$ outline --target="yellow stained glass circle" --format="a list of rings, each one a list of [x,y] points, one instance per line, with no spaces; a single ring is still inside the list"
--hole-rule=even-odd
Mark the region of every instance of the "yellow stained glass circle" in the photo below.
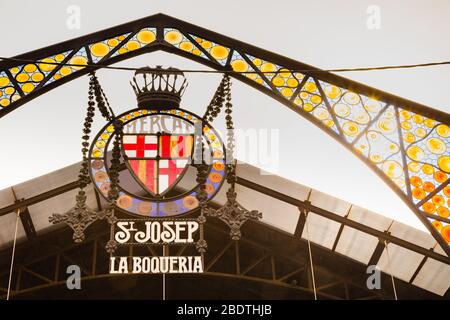
[[[313,105],[309,103],[305,103],[303,106],[303,109],[308,112],[312,111],[314,109]]]
[[[424,174],[428,175],[432,175],[434,172],[434,167],[428,164],[424,164],[426,165],[423,165],[421,169]]]
[[[376,113],[380,111],[382,106],[380,102],[375,100],[370,99],[365,103],[364,107],[366,110],[372,113]]]
[[[438,158],[438,165],[441,170],[445,172],[450,173],[450,156],[442,156]]]
[[[26,83],[21,87],[24,93],[29,93],[34,90],[35,87],[33,83]]]
[[[442,124],[441,124],[436,127],[436,133],[440,136],[444,138],[446,138],[450,137],[450,127],[446,125]]]
[[[248,64],[244,60],[238,59],[240,60],[236,60],[232,62],[231,61],[231,65],[234,71],[239,72],[244,72],[248,70]]]
[[[16,76],[16,80],[19,82],[24,82],[28,81],[30,77],[29,76],[29,75],[25,73],[21,73]]]
[[[201,43],[200,43],[203,48],[206,49],[210,49],[212,47],[212,43],[209,41],[201,41]]]
[[[403,174],[403,170],[401,165],[396,161],[392,160],[388,160],[383,163],[382,168],[385,174],[391,179],[398,178]]]
[[[408,165],[408,169],[413,172],[419,172],[420,168],[420,165],[416,162],[410,162]]]
[[[360,101],[360,96],[352,92],[346,92],[344,95],[344,101],[352,105],[358,104]]]
[[[311,102],[316,105],[320,104],[322,101],[322,100],[321,96],[317,95],[313,95],[312,97],[311,95]]]
[[[107,42],[107,45],[111,47],[114,47],[118,45],[119,43],[119,41],[115,38],[111,39],[110,38]]]
[[[91,52],[94,56],[98,57],[102,57],[109,53],[109,46],[104,43],[100,42],[95,44],[91,46]]]
[[[350,114],[351,110],[349,106],[343,103],[339,103],[334,106],[333,109],[336,115],[340,117],[346,117]]]
[[[77,65],[81,65],[79,66],[71,66],[72,69],[79,70],[85,67],[81,66],[83,65],[87,65],[88,61],[86,57],[82,56],[75,56],[71,58],[69,63],[72,64]]]
[[[142,30],[137,34],[137,38],[141,43],[146,44],[153,42],[156,38],[156,37],[155,33],[149,30]]]
[[[320,120],[325,120],[329,118],[329,112],[325,108],[319,107],[314,110],[314,116]]]
[[[325,93],[329,98],[334,99],[340,96],[341,92],[341,89],[338,87],[333,85],[329,85],[324,88],[324,91]]]
[[[62,76],[66,76],[70,74],[71,74],[72,70],[70,67],[63,67],[60,69],[60,73]]]
[[[412,125],[408,122],[405,121],[401,123],[401,125],[402,129],[406,130],[410,130],[412,127]]]
[[[185,51],[191,51],[194,47],[194,46],[191,42],[185,41],[180,44],[180,49],[181,49]]]
[[[32,76],[32,80],[35,82],[39,82],[43,80],[44,79],[44,75],[41,73],[34,73]]]
[[[372,141],[376,141],[380,139],[380,134],[378,132],[374,131],[369,131],[367,135],[368,139]]]
[[[424,150],[417,146],[412,146],[407,149],[407,153],[408,157],[415,161],[422,161],[425,156]]]
[[[46,64],[49,63],[55,63],[55,60],[51,58],[45,58],[40,61],[43,63],[39,63],[39,67],[42,71],[47,72],[51,71],[56,68],[56,65],[54,64]]]
[[[315,91],[317,88],[314,82],[309,82],[309,81],[305,83],[304,87],[306,91],[311,92],[315,92]]]
[[[424,121],[425,126],[429,127],[427,128],[432,128],[435,124],[434,120],[426,118]]]
[[[272,83],[276,86],[280,86],[284,85],[285,80],[281,77],[273,77],[272,79]]]
[[[417,137],[421,138],[425,137],[427,133],[425,129],[421,128],[418,128],[414,131]]]
[[[273,63],[267,62],[263,64],[262,64],[260,68],[261,71],[264,72],[272,72],[276,71],[276,67]]]
[[[217,45],[213,47],[210,52],[213,57],[217,60],[221,60],[225,59],[228,55],[229,54],[229,50],[223,46]]]
[[[14,93],[15,91],[16,90],[12,87],[8,87],[5,89],[5,93],[8,95],[10,95]]]
[[[254,58],[256,59],[253,59],[252,63],[253,61],[253,65],[254,63],[256,66],[260,66],[262,64],[262,60],[258,58]]]
[[[429,151],[435,154],[442,154],[447,150],[445,142],[438,138],[429,138],[426,144]]]
[[[411,133],[405,133],[403,137],[403,140],[407,143],[413,143],[415,140],[415,136]]]
[[[359,128],[357,124],[353,122],[350,121],[345,123],[344,124],[342,128],[345,135],[353,137],[356,136],[359,132]]]
[[[400,113],[400,117],[405,120],[409,120],[411,117],[411,113],[409,111],[405,110],[401,110]]]
[[[424,119],[421,115],[419,115],[415,114],[412,118],[413,118],[413,121],[417,123],[418,124],[419,124],[423,123]]]
[[[289,70],[284,68],[280,69],[278,74],[282,77],[285,78],[287,78],[291,76],[291,74]]]
[[[9,105],[10,103],[9,99],[1,99],[0,102],[0,106],[5,107]]]
[[[285,97],[289,97],[292,96],[293,92],[292,89],[288,88],[284,88],[281,90],[281,94]]]
[[[395,120],[390,118],[381,118],[377,123],[377,127],[384,132],[389,133],[393,132],[394,131],[396,127],[395,122]]]
[[[104,148],[106,144],[105,141],[101,140],[100,140],[96,142],[96,146],[100,149]]]
[[[25,64],[24,70],[25,72],[30,73],[34,72],[37,68],[37,66],[33,64],[27,64],[26,66]]]
[[[0,87],[2,87],[7,86],[10,82],[9,78],[7,77],[0,77]]]
[[[134,40],[131,40],[127,42],[126,47],[129,51],[131,51],[136,50],[140,48],[140,46],[139,42],[138,42]]]
[[[294,78],[289,78],[286,82],[288,86],[293,88],[298,86],[299,82]]]
[[[173,45],[180,43],[183,37],[181,33],[179,31],[174,30],[167,32],[165,35],[165,41]]]
[[[380,163],[383,159],[381,155],[377,153],[370,155],[369,159],[373,162],[376,163]]]
[[[370,120],[370,116],[366,113],[362,113],[360,114],[355,117],[355,121],[360,124],[367,124]]]

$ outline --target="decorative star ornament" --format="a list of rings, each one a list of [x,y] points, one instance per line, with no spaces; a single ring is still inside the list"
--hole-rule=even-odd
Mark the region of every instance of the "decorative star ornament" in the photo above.
[[[236,201],[237,194],[235,191],[233,186],[226,193],[227,197],[227,201],[224,206],[218,209],[210,208],[212,207],[205,208],[205,213],[207,216],[216,217],[223,221],[223,222],[229,226],[230,230],[230,235],[232,240],[239,240],[241,237],[241,226],[248,220],[254,220],[256,221],[262,219],[262,213],[256,210],[249,211]]]
[[[74,207],[65,213],[63,214],[53,213],[49,218],[49,222],[55,224],[63,222],[70,226],[74,232],[73,237],[74,242],[78,243],[82,242],[85,238],[84,232],[89,225],[98,220],[106,219],[110,220],[113,216],[113,210],[109,208],[104,210],[98,211],[93,210],[86,205],[86,195],[84,191],[80,190],[76,197],[76,203]]]

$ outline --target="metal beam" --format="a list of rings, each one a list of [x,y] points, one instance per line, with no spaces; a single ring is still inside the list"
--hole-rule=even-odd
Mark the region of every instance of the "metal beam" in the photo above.
[[[409,242],[365,225],[338,215],[334,213],[315,206],[305,201],[299,200],[266,187],[255,183],[241,177],[237,177],[236,183],[269,196],[290,204],[297,207],[302,207],[309,211],[329,219],[348,226],[374,236],[421,254],[432,258],[444,263],[450,264],[450,258],[442,255]]]

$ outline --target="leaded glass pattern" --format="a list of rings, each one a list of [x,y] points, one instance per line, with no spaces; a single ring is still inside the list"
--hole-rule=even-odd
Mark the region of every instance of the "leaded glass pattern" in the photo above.
[[[136,55],[136,51],[153,45],[160,49],[181,54],[197,61],[202,61],[218,70],[228,70],[236,72],[235,76],[241,79],[246,78],[257,88],[287,105],[297,113],[306,117],[345,145],[368,164],[387,181],[418,215],[428,221],[435,237],[449,251],[449,221],[450,133],[448,117],[437,112],[438,116],[430,116],[430,109],[422,114],[420,107],[409,105],[400,98],[394,103],[386,98],[385,94],[373,89],[377,96],[371,96],[357,84],[350,81],[339,82],[325,72],[312,72],[291,67],[301,64],[277,55],[195,27],[165,16],[163,21],[152,24],[150,16],[148,25],[136,27],[131,22],[129,30],[122,28],[116,34],[105,32],[105,36],[89,43],[89,36],[84,44],[62,49],[58,52],[49,52],[43,49],[42,56],[32,58],[40,63],[17,63],[0,69],[0,117],[22,104],[21,98],[39,96],[42,88],[51,83],[55,85],[69,75],[86,74],[86,64],[106,65],[115,61],[118,56],[122,59]],[[45,62],[67,62],[81,66],[62,66],[46,64]]]

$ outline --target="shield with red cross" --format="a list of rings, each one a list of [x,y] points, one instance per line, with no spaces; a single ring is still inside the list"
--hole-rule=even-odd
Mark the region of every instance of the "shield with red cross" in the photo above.
[[[128,168],[139,183],[154,196],[158,196],[163,194],[175,186],[187,170],[189,164],[193,153],[193,145],[194,139],[193,134],[167,134],[124,134],[122,140],[122,148],[126,163]]]

